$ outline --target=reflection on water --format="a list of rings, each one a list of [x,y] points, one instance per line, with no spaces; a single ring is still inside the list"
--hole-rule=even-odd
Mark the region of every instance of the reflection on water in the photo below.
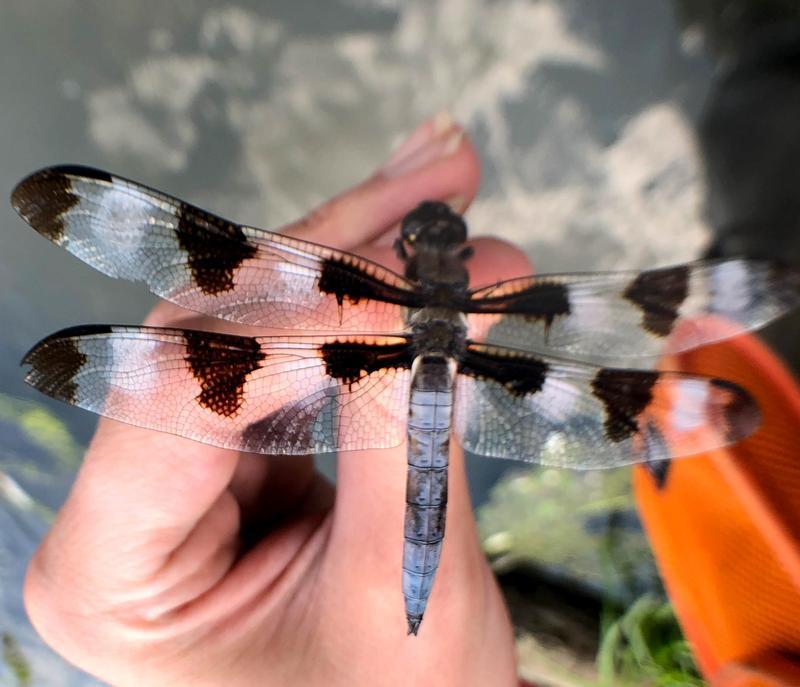
[[[698,212],[697,167],[686,110],[694,107],[692,82],[684,77],[690,63],[701,78],[706,65],[681,52],[672,29],[642,38],[638,30],[626,37],[627,46],[601,32],[608,17],[586,10],[585,3],[464,1],[381,3],[397,12],[397,21],[380,31],[349,30],[307,34],[269,15],[232,7],[210,11],[197,18],[193,42],[176,51],[176,37],[165,29],[150,32],[149,48],[130,62],[124,80],[83,90],[89,137],[104,155],[163,176],[184,175],[192,193],[228,214],[270,227],[282,224],[369,171],[386,152],[387,144],[431,112],[449,108],[479,139],[487,170],[484,195],[469,216],[477,231],[499,233],[525,245],[543,268],[597,268],[678,260],[696,256],[706,238]],[[631,15],[616,17],[630,26],[672,24],[667,4],[652,2],[646,15],[627,2]],[[667,226],[683,228],[680,243],[662,230]],[[197,155],[213,157],[215,165],[195,164]],[[583,246],[581,252],[563,248],[570,243]]]
[[[398,138],[431,113],[447,108],[466,125],[481,151],[485,171],[481,196],[468,216],[474,231],[502,236],[522,244],[541,271],[649,266],[696,257],[708,242],[693,126],[712,71],[697,42],[681,36],[668,0],[566,0],[442,0],[360,0],[215,3],[210,0],[178,3],[108,1],[87,10],[75,1],[56,5],[6,0],[0,10],[0,90],[10,96],[0,111],[0,187],[8,189],[27,172],[45,164],[70,161],[93,164],[141,180],[239,221],[276,227],[370,172]],[[153,301],[141,288],[102,277],[36,237],[5,207],[0,211],[7,238],[0,256],[0,315],[8,324],[0,338],[0,390],[32,400],[62,419],[79,442],[87,441],[94,419],[79,411],[49,403],[23,387],[16,362],[31,342],[60,327],[87,321],[136,322]],[[44,529],[42,517],[5,493],[0,502],[3,599],[1,627],[11,631],[22,652],[34,657],[35,684],[91,684],[40,648],[24,618],[19,593],[24,565]],[[25,434],[22,407],[9,402],[19,415],[0,418],[0,443],[4,473],[46,508],[57,508],[70,478],[59,459],[76,450],[63,433],[43,448],[41,428]],[[481,459],[472,464],[473,487],[479,501],[504,464]]]

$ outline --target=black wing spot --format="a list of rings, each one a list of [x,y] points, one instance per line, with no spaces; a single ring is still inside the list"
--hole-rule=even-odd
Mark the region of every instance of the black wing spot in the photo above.
[[[26,376],[26,382],[51,397],[73,404],[77,402],[78,385],[74,380],[87,361],[87,356],[79,350],[77,336],[94,333],[101,334],[111,332],[110,326],[91,327],[77,327],[59,332],[49,336],[36,344],[24,357],[21,364],[31,366],[30,370]]]
[[[659,377],[659,372],[604,368],[599,370],[592,383],[592,392],[604,405],[606,414],[605,427],[606,435],[610,441],[618,443],[628,439],[638,431],[638,415],[651,403],[653,396],[653,388]]]
[[[80,197],[74,193],[71,181],[64,171],[71,168],[62,167],[42,170],[31,175],[19,183],[14,189],[11,195],[11,204],[17,213],[38,232],[56,244],[62,243],[66,235],[65,218],[73,208],[80,203]]]
[[[266,357],[257,340],[253,338],[188,330],[183,332],[186,342],[186,361],[201,387],[201,393],[196,397],[200,405],[223,417],[233,417],[238,413],[243,401],[243,389],[248,375],[259,367],[261,363]]]
[[[472,377],[494,381],[502,385],[515,396],[522,396],[539,392],[544,385],[549,367],[547,363],[533,356],[502,355],[480,352],[468,349],[459,363],[459,372]]]
[[[567,285],[555,282],[540,281],[527,288],[521,290],[517,292],[495,297],[490,296],[469,301],[465,305],[468,312],[508,314],[516,314],[524,316],[526,320],[543,321],[546,332],[557,317],[570,315],[571,311],[569,292]]]
[[[412,293],[401,292],[384,284],[359,266],[351,263],[341,258],[326,258],[321,263],[318,281],[318,288],[321,293],[334,296],[341,310],[345,299],[354,305],[365,299],[377,300],[393,304],[411,307],[418,307],[422,305]]]
[[[328,258],[322,262],[320,276],[318,280],[318,287],[321,293],[329,295],[334,295],[340,308],[342,307],[345,298],[355,305],[363,299],[376,298],[377,290],[370,277],[357,267],[335,258]]]
[[[178,225],[176,233],[179,244],[188,254],[187,260],[194,282],[204,294],[213,296],[234,289],[234,272],[246,260],[254,257],[257,253],[257,247],[249,243],[241,226],[227,221],[185,203],[180,203],[177,213]]]
[[[413,353],[411,345],[407,343],[384,345],[367,344],[356,342],[343,342],[336,341],[326,343],[320,346],[320,353],[324,362],[327,375],[351,387],[363,377],[369,375],[378,370],[391,368],[410,369],[413,359]]]
[[[636,276],[622,294],[643,311],[643,328],[658,336],[665,337],[669,335],[678,317],[678,310],[688,296],[690,268],[685,265],[643,272]]]
[[[545,282],[534,286],[522,292],[515,298],[511,298],[509,311],[525,313],[526,319],[544,321],[545,331],[549,330],[556,317],[569,315],[571,311],[567,286],[562,284]]]

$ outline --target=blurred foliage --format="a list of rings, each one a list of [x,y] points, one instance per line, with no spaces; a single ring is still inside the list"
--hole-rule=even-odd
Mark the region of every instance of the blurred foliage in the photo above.
[[[45,521],[52,519],[53,511],[51,506],[61,501],[79,463],[83,452],[81,447],[74,439],[64,423],[43,406],[35,403],[0,394],[0,496],[21,510],[33,512]]]
[[[600,685],[619,687],[627,686],[680,687],[701,687],[706,684],[697,670],[689,644],[684,638],[670,603],[658,599],[651,595],[644,595],[629,607],[623,616],[607,624],[604,630],[597,660]]]
[[[636,516],[628,469],[581,472],[551,468],[536,468],[511,475],[495,485],[486,504],[478,510],[478,526],[484,549],[494,559],[528,561],[579,581],[625,604],[630,603],[643,592],[661,588],[659,578],[647,541]]]
[[[504,477],[492,490],[488,503],[478,511],[479,529],[485,552],[497,561],[523,561],[572,579],[576,584],[593,589],[605,609],[598,621],[600,640],[595,667],[573,653],[568,643],[554,643],[551,636],[534,636],[528,627],[520,638],[519,654],[525,676],[541,684],[621,686],[685,687],[704,686],[670,604],[662,600],[663,591],[649,545],[636,516],[629,469],[581,472],[548,468],[536,468]]]
[[[753,33],[763,28],[796,23],[800,20],[800,3],[796,0],[674,0],[679,20],[683,27],[697,29],[701,31],[710,50],[720,55],[735,54]]]
[[[2,634],[3,654],[4,662],[16,679],[16,685],[19,687],[27,687],[32,684],[32,673],[30,665],[21,650],[17,642],[10,633],[4,632]]]
[[[6,422],[15,425],[21,429],[31,444],[45,452],[52,458],[66,467],[73,469],[79,464],[82,453],[82,449],[75,441],[64,423],[42,406],[35,403],[0,394],[0,422]],[[0,448],[6,448],[1,444]]]

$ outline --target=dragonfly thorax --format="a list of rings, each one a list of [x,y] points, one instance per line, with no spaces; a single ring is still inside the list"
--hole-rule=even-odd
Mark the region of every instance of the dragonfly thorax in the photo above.
[[[462,313],[444,308],[423,308],[414,315],[411,320],[412,339],[416,354],[431,353],[442,353],[452,357],[459,358],[464,352],[466,345],[466,319]]]

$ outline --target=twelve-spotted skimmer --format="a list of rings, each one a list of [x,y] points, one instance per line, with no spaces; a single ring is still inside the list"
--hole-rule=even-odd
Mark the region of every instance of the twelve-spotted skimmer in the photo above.
[[[38,171],[13,190],[12,205],[39,233],[109,276],[144,281],[154,293],[184,307],[248,326],[310,330],[314,335],[251,337],[189,330],[138,326],[92,325],[67,329],[43,339],[25,357],[28,383],[53,397],[123,421],[228,448],[268,454],[309,454],[396,446],[408,439],[408,474],[402,585],[410,634],[418,631],[437,568],[444,533],[450,433],[466,450],[487,456],[578,468],[601,468],[641,462],[652,465],[734,442],[750,434],[759,423],[756,405],[745,390],[725,380],[626,367],[652,365],[660,355],[710,343],[721,335],[690,321],[700,315],[714,313],[747,329],[760,327],[800,301],[799,275],[765,262],[742,260],[709,261],[639,272],[564,274],[513,279],[482,288],[468,288],[466,224],[444,204],[427,201],[405,217],[395,248],[406,265],[402,276],[355,255],[251,227],[240,226],[137,183],[89,167],[63,166]],[[681,320],[680,338],[669,336]]]

